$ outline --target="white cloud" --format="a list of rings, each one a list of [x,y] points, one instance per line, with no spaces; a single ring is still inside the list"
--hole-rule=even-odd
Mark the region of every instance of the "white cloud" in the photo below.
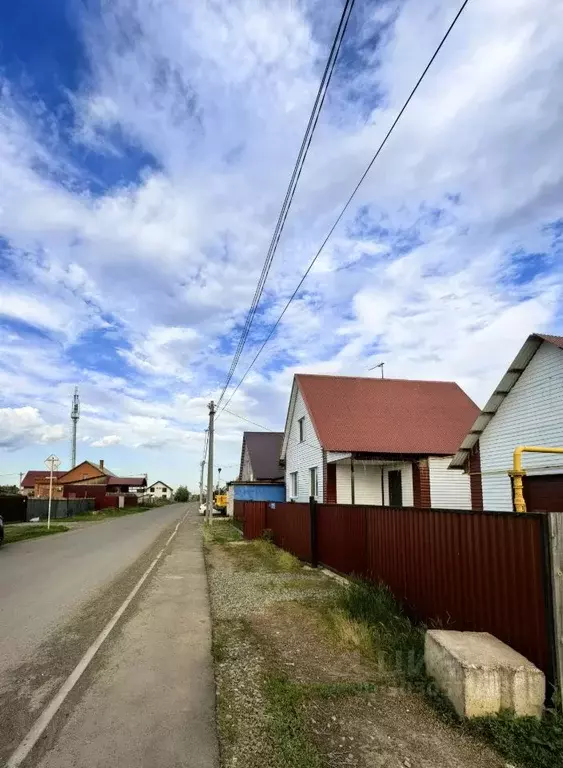
[[[105,435],[105,436],[97,440],[90,443],[91,447],[105,447],[115,445],[117,445],[122,442],[120,437],[116,435]]]
[[[0,447],[9,450],[19,449],[27,445],[39,443],[43,444],[59,440],[64,437],[65,431],[62,425],[46,423],[38,409],[30,406],[16,408],[0,408]]]
[[[3,82],[0,103],[0,234],[9,244],[7,255],[13,266],[0,299],[0,318],[34,325],[50,338],[30,338],[8,323],[0,336],[2,404],[15,410],[35,405],[47,423],[68,423],[69,395],[78,382],[84,406],[79,427],[91,446],[103,447],[131,470],[138,471],[136,455],[165,469],[178,455],[195,483],[209,399],[216,394],[230,364],[235,325],[244,321],[314,96],[340,8],[338,3],[239,0],[226,4],[116,0],[98,14],[83,15],[81,32],[90,73],[70,99],[76,118],[71,143],[46,105],[26,102],[14,84]],[[470,3],[425,81],[274,337],[230,407],[235,412],[272,428],[282,426],[293,370],[364,374],[375,361],[386,359],[386,375],[456,379],[481,403],[521,342],[531,330],[561,331],[561,254],[554,251],[547,225],[561,216],[563,149],[561,138],[563,54],[559,41],[563,10],[547,1]],[[246,368],[456,11],[458,3],[411,2],[358,5],[285,232],[266,287],[263,309],[234,380]],[[225,413],[218,423],[218,462],[235,465],[243,422]],[[119,168],[128,151],[152,154],[154,161],[104,188],[100,167]],[[110,334],[88,342],[78,358],[71,347],[86,330]],[[97,160],[86,169],[77,158],[85,147]],[[523,267],[516,254],[546,254]],[[108,362],[112,333],[119,346]]]

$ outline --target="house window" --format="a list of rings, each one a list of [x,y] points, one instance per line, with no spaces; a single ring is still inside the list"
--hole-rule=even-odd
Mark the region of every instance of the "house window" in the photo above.
[[[290,495],[292,498],[296,498],[298,494],[298,473],[293,471],[290,475]]]
[[[317,499],[318,493],[318,467],[314,467],[309,469],[310,475],[310,495]]]
[[[300,442],[304,442],[304,417],[303,417],[298,420],[299,430],[299,440]]]

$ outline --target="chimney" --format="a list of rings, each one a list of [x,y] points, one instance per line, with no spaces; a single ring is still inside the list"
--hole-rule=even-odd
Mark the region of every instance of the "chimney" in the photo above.
[[[103,459],[99,461],[99,465],[102,471],[104,470],[104,461]]]

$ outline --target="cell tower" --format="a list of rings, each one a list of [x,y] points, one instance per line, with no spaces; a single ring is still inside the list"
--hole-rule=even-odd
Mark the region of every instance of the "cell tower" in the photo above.
[[[76,464],[76,453],[77,431],[77,427],[80,416],[80,404],[78,391],[78,387],[76,385],[72,402],[71,414],[72,426],[71,467],[72,469]]]

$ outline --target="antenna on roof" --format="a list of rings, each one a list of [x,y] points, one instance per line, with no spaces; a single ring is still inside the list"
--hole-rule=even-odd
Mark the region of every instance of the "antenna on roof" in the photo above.
[[[369,369],[367,370],[371,371],[377,368],[380,368],[381,370],[381,377],[383,380],[384,376],[384,368],[385,362],[381,362]]]
[[[76,467],[76,453],[77,431],[77,426],[80,415],[80,404],[78,391],[78,387],[76,385],[73,397],[71,410],[72,432],[71,455],[71,468]]]

